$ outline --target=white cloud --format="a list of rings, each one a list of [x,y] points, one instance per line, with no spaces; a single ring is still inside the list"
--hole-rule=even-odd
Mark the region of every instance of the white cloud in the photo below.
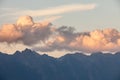
[[[15,10],[14,12],[12,8],[4,8],[0,9],[3,10],[8,11],[8,13],[0,15],[2,16],[0,17],[11,16],[17,16],[26,15],[30,15],[34,17],[39,16],[48,16],[61,14],[66,13],[78,11],[83,11],[92,10],[96,8],[96,4],[73,4],[69,5],[63,5],[49,8],[37,10],[24,10],[16,9],[15,7],[14,11]]]
[[[42,20],[42,21],[46,22],[47,21],[48,22],[52,22],[58,19],[62,18],[62,16],[49,16],[51,17],[47,17]]]

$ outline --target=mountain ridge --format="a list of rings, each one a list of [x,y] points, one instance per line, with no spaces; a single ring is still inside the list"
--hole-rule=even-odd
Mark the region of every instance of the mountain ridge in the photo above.
[[[74,52],[71,54],[72,53],[68,53],[62,56],[58,57],[59,58],[69,55],[74,55],[78,54],[88,56],[90,56],[98,54],[101,55],[99,54],[103,55],[107,55],[112,54],[110,55],[115,55],[120,53],[120,51],[116,52],[114,52],[114,54],[111,52],[105,52],[100,51],[91,53],[88,55],[84,52]],[[0,53],[0,54],[11,55],[17,55],[21,54],[30,53],[40,55],[42,55],[40,56],[45,55],[51,57],[53,56],[50,56],[47,54],[46,53],[42,54],[38,53],[35,51],[28,48],[25,49],[21,51],[17,50],[12,54],[9,54],[1,52]],[[55,58],[54,56],[53,58]]]
[[[89,56],[78,52],[74,54],[67,54],[59,58],[55,58],[47,55],[45,54],[41,55],[29,49],[25,49],[24,51],[17,51],[12,55],[5,54],[0,52],[0,80],[120,80],[120,52],[118,52],[115,54],[103,54],[102,52],[98,52],[90,55]]]

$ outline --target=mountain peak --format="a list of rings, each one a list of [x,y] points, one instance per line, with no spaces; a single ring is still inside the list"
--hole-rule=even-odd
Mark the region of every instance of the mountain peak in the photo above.
[[[16,55],[22,55],[26,56],[24,55],[28,56],[33,55],[31,56],[36,55],[41,55],[37,53],[38,52],[33,51],[30,49],[26,48],[26,49],[20,52],[21,51],[17,51],[13,54]]]
[[[21,52],[34,52],[30,49],[26,48],[26,49]]]
[[[22,53],[21,52],[17,50],[14,54],[14,55],[18,55]]]

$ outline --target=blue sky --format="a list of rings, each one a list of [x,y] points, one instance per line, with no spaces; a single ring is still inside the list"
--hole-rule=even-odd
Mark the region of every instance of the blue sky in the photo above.
[[[91,4],[93,3],[97,5],[95,9],[94,10],[86,11],[76,11],[70,12],[63,14],[59,14],[56,16],[62,16],[62,18],[57,20],[58,21],[52,22],[55,24],[59,25],[63,25],[75,27],[78,31],[85,31],[97,29],[109,28],[109,27],[120,29],[119,27],[120,23],[119,24],[120,19],[119,14],[120,12],[119,7],[120,9],[119,2],[118,0],[103,0],[105,1],[97,0],[50,0],[52,1],[48,0],[3,0],[1,3],[1,8],[17,8],[22,10],[26,9],[27,11],[27,9],[32,10],[39,10],[48,8],[53,7],[55,7],[63,5],[80,4]],[[6,19],[6,20],[1,21],[0,23],[2,24],[6,22],[6,23],[15,22],[15,20],[11,20],[11,21]],[[44,18],[45,17],[47,16],[40,16],[40,17],[38,16],[37,18],[33,17],[35,20]]]

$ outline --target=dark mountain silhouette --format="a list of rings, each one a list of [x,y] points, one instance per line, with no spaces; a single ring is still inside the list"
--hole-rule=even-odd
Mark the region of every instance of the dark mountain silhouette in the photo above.
[[[0,53],[0,80],[120,80],[120,52],[118,52],[115,54],[109,54],[111,53],[103,54],[102,52],[98,52],[93,54],[89,56],[87,56],[81,53],[69,54],[63,56],[59,58],[54,58],[47,55],[46,54],[42,55],[39,54],[34,51],[29,50],[31,49],[27,49],[21,52],[17,51],[12,55],[4,54],[5,53]]]

